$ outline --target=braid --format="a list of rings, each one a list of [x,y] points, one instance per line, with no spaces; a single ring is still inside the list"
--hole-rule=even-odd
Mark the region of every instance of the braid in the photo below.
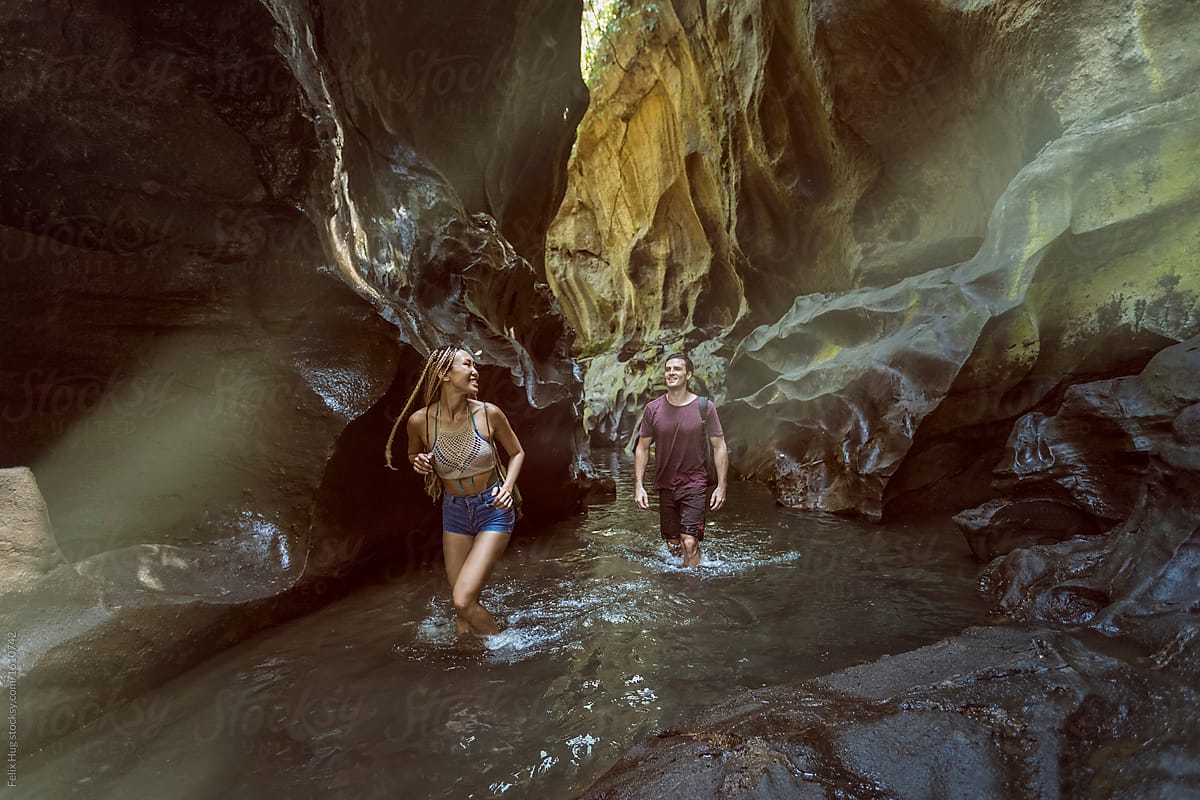
[[[431,368],[425,380],[424,404],[427,409],[433,404],[440,387],[440,377],[448,370],[460,348],[454,345],[449,345],[430,355]],[[426,493],[436,502],[441,496],[443,489],[441,481],[435,470],[425,476],[424,485]],[[430,442],[431,448],[434,443]]]
[[[396,470],[397,468],[393,466],[391,456],[393,443],[395,435],[400,423],[404,418],[424,380],[430,368],[431,361],[428,357],[423,366],[422,372],[418,380],[416,385],[406,401],[405,405],[392,426],[385,448],[385,461],[386,465],[389,469]]]
[[[417,395],[424,389],[424,407],[430,407],[438,390],[440,377],[452,363],[455,355],[460,348],[455,345],[448,345],[431,351],[424,364],[420,375],[402,410],[394,422],[385,447],[385,462],[388,469],[396,470],[392,463],[391,455],[394,439],[401,422],[405,418]],[[435,500],[441,495],[441,479],[432,471],[425,479],[425,490]]]

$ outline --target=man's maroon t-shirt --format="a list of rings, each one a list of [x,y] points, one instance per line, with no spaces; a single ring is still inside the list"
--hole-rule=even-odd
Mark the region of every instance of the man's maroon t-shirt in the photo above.
[[[651,438],[655,444],[655,459],[656,467],[654,485],[659,490],[707,486],[705,437],[724,436],[715,404],[709,399],[706,423],[701,417],[698,397],[683,406],[670,405],[665,395],[647,403],[638,436]]]

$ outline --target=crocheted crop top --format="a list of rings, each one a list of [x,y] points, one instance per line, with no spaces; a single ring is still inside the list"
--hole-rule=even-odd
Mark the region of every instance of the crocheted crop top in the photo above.
[[[492,470],[496,464],[495,448],[482,435],[475,424],[474,415],[470,414],[471,425],[450,432],[438,430],[438,420],[439,408],[435,406],[434,431],[432,449],[435,470],[440,477],[447,480],[460,480]]]

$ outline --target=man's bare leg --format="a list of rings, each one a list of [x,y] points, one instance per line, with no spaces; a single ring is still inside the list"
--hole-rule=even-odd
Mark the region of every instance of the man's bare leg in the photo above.
[[[685,533],[681,535],[681,540],[685,567],[691,567],[698,566],[701,562],[701,556],[699,543],[696,537]]]

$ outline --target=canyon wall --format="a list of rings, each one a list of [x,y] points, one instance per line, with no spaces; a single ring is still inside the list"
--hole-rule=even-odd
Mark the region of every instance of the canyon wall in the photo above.
[[[592,437],[621,439],[654,385],[661,355],[680,346],[692,351],[700,387],[718,397],[737,472],[770,483],[783,504],[870,517],[973,506],[993,496],[992,475],[1014,422],[1027,412],[1051,412],[1074,382],[1137,373],[1154,353],[1199,331],[1197,268],[1199,12],[1192,3],[907,0],[903,2],[638,3],[601,47],[607,58],[572,158],[566,198],[548,233],[547,274],[578,336]]]

